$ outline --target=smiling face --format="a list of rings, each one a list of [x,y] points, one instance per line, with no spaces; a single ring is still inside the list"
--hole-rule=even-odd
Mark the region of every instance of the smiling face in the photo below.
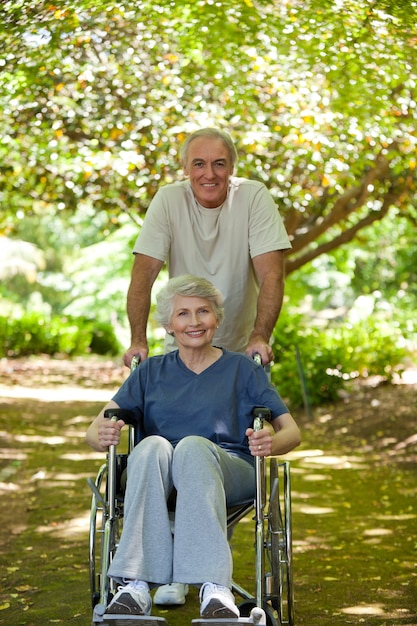
[[[212,303],[207,299],[198,297],[175,295],[173,302],[173,310],[167,330],[169,332],[174,334],[179,347],[190,348],[202,348],[211,344],[213,338],[217,327],[217,320]]]
[[[189,178],[196,200],[203,206],[207,208],[215,208],[220,206],[225,200],[227,195],[229,184],[229,179],[233,172],[233,166],[228,148],[221,139],[208,137],[197,137],[189,145],[186,158],[184,165],[184,172]]]

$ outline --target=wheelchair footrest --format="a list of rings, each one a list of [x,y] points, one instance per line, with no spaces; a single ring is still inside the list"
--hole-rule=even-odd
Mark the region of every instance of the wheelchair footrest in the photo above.
[[[98,622],[102,626],[157,626],[155,625],[164,626],[169,626],[164,618],[153,616],[136,616],[103,614],[101,622],[93,621],[92,626],[97,626]]]
[[[263,609],[258,607],[254,607],[251,612],[249,617],[242,617],[234,619],[225,618],[213,619],[207,619],[201,618],[192,620],[192,626],[235,626],[239,624],[251,624],[259,626],[266,626],[266,615]]]
[[[162,617],[152,617],[152,615],[103,615],[103,621],[101,622],[102,626],[156,626],[157,623],[160,626],[168,626],[166,620]],[[93,626],[97,626],[97,622],[93,622]]]
[[[159,624],[161,626],[169,626],[164,618],[153,616],[112,614],[105,614],[105,607],[103,604],[98,604],[94,607],[93,614],[92,626],[155,626]]]

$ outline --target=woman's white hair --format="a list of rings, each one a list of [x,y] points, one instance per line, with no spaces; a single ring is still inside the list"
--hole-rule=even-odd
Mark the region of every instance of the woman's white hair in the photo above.
[[[219,326],[224,318],[223,299],[219,290],[217,290],[211,282],[204,278],[187,274],[171,278],[163,288],[158,293],[157,298],[155,318],[164,327],[168,326],[173,312],[173,303],[176,295],[196,297],[206,299],[212,303],[214,313]]]

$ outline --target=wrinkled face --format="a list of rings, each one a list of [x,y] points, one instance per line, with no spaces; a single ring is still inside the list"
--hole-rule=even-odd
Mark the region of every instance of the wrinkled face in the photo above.
[[[189,144],[186,161],[184,164],[184,172],[189,178],[196,200],[203,206],[207,208],[215,208],[220,206],[226,198],[229,184],[229,178],[233,172],[233,167],[228,150],[222,140],[217,138],[198,137]]]
[[[167,330],[168,332],[173,333],[179,346],[196,348],[200,348],[211,343],[217,327],[217,320],[212,303],[207,299],[191,296],[186,296],[176,295],[173,302],[173,310]]]

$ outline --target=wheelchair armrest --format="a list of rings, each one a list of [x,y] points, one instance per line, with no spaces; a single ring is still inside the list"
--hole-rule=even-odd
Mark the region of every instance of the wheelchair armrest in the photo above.
[[[262,419],[267,419],[268,421],[271,417],[271,410],[266,407],[255,407],[253,411],[254,418],[258,417]]]
[[[264,420],[269,421],[271,416],[271,412],[268,408],[264,407],[255,407],[253,411],[254,418],[253,425],[254,430],[257,431],[261,430],[263,428]]]
[[[106,409],[104,413],[104,417],[108,419],[121,419],[127,424],[134,426],[138,423],[135,419],[132,411],[120,408],[112,408],[110,409]]]

